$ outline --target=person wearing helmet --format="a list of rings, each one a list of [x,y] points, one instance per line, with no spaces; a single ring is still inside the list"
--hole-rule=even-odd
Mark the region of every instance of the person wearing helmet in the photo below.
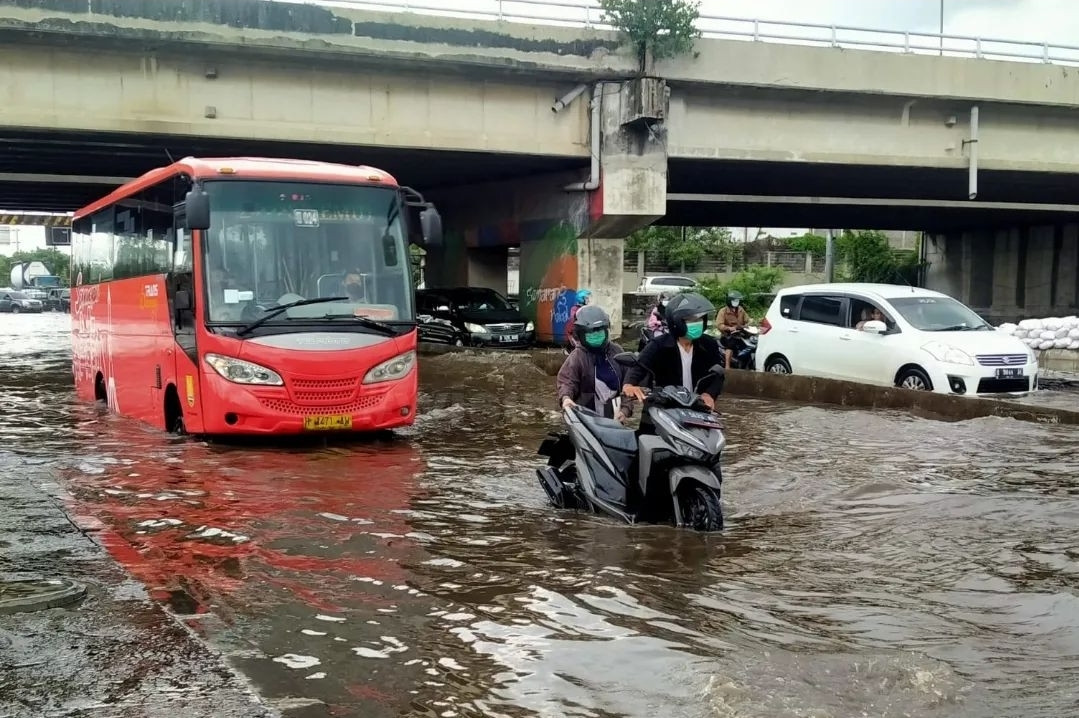
[[[566,341],[565,348],[567,352],[572,351],[576,345],[575,328],[575,317],[580,308],[589,304],[592,293],[589,289],[581,289],[576,292],[575,303],[570,310],[565,327],[565,337]]]
[[[739,351],[745,347],[745,342],[731,336],[732,333],[748,325],[749,317],[745,309],[741,306],[742,294],[734,290],[729,290],[726,305],[717,313],[716,323],[721,333],[720,343],[725,352],[725,367],[729,369],[732,356],[734,352]]]
[[[601,307],[586,304],[575,314],[573,329],[577,345],[564,362],[557,376],[558,403],[562,409],[577,405],[587,408],[606,418],[612,418],[624,423],[632,414],[633,403],[631,399],[622,400],[619,395],[625,380],[626,369],[613,361],[613,357],[622,352],[622,348],[609,340],[611,322],[607,314]]]
[[[639,355],[637,365],[629,369],[623,389],[624,395],[640,400],[645,399],[639,384],[648,376],[648,370],[654,373],[654,386],[683,386],[700,394],[702,400],[710,409],[714,409],[716,400],[722,391],[725,379],[724,373],[712,374],[711,367],[724,365],[723,351],[716,339],[704,333],[708,315],[716,310],[711,302],[697,292],[678,294],[668,302],[666,309],[667,333],[648,344]]]

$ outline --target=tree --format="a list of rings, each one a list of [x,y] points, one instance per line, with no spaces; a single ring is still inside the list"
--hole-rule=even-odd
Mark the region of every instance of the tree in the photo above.
[[[734,248],[729,230],[725,227],[670,227],[653,225],[633,233],[626,241],[626,252],[643,251],[664,264],[671,270],[693,270],[707,255],[726,259]]]
[[[846,229],[836,240],[836,255],[842,257],[846,267],[845,279],[856,282],[916,284],[923,264],[918,258],[917,253],[907,252],[898,252],[892,249],[886,236],[882,232],[865,230],[853,232]]]
[[[616,28],[631,42],[636,52],[642,73],[648,71],[652,60],[675,56],[692,52],[694,41],[702,35],[696,26],[699,15],[699,2],[687,0],[599,0],[604,13],[604,21]]]
[[[722,282],[718,277],[701,280],[699,292],[715,305],[717,309],[725,304],[727,295],[731,289],[743,294],[743,306],[751,316],[762,316],[766,312],[776,288],[782,283],[785,273],[783,268],[759,266],[750,267],[736,275],[728,282]]]

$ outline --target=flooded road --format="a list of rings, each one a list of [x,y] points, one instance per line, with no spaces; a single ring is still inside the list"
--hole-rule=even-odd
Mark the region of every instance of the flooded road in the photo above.
[[[942,424],[897,413],[783,405],[740,398],[727,401],[729,436],[724,501],[730,527],[720,535],[705,536],[663,527],[633,527],[549,509],[534,476],[537,443],[557,422],[550,379],[523,357],[450,355],[423,359],[420,420],[394,441],[283,447],[227,447],[171,437],[72,399],[66,315],[0,317],[0,436],[8,473],[24,463],[47,466],[70,496],[69,512],[101,522],[100,541],[157,600],[246,674],[262,696],[288,716],[735,716],[747,718],[881,716],[1060,716],[1074,714],[1079,696],[1079,430],[997,419]]]

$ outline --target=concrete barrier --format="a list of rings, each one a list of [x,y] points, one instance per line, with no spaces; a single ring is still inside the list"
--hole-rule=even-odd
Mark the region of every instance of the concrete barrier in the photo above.
[[[991,416],[1005,417],[1034,423],[1079,425],[1079,411],[1050,407],[1033,406],[1003,399],[979,397],[965,397],[864,384],[847,381],[739,370],[730,370],[727,375],[724,394],[807,404],[902,410],[924,418],[949,421],[959,421]],[[564,358],[560,352],[533,350],[532,357],[537,366],[553,377],[558,371]]]

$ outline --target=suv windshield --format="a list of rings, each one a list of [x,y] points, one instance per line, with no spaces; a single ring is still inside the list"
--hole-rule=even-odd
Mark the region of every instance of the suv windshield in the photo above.
[[[924,331],[955,331],[989,329],[993,328],[972,310],[954,299],[948,297],[916,296],[889,299],[889,301],[902,317],[915,328]]]
[[[337,319],[361,316],[385,322],[413,321],[413,304],[405,222],[396,188],[374,186],[265,181],[229,181],[206,182],[211,208],[211,224],[203,243],[206,296],[209,322],[246,323],[258,320],[274,307],[303,300],[338,297],[342,300],[295,306],[266,321],[271,325],[297,319]]]
[[[473,312],[478,311],[495,311],[512,310],[513,308],[506,299],[495,290],[482,288],[459,290],[443,292],[460,310]]]

